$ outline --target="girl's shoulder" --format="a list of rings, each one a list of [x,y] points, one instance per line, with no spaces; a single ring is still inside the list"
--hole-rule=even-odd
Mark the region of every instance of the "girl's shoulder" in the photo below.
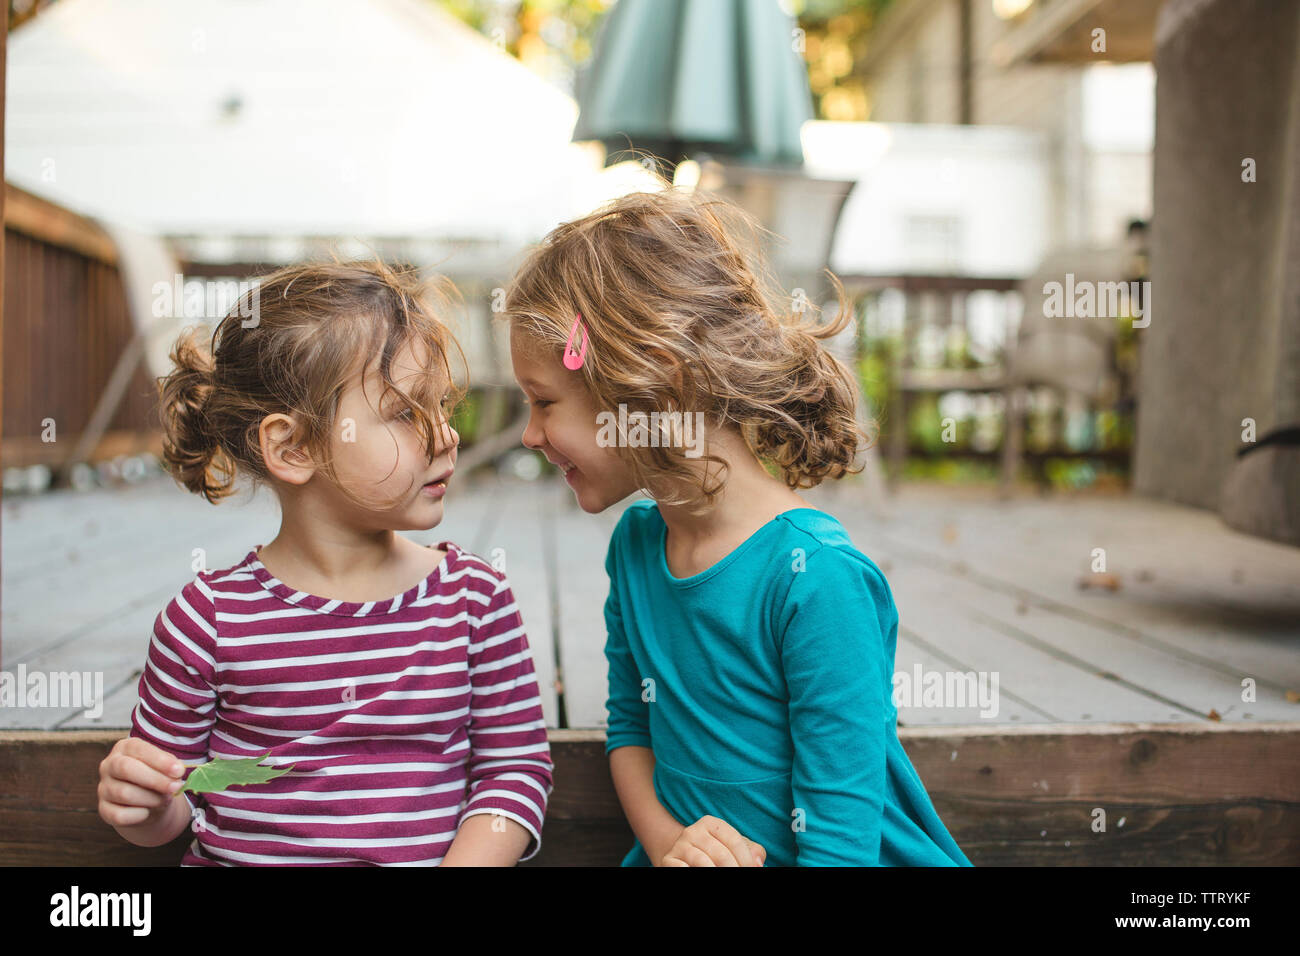
[[[616,526],[615,536],[621,531],[626,533],[657,524],[662,524],[662,519],[657,504],[653,499],[645,498],[636,499],[626,507]]]
[[[893,604],[891,592],[883,570],[855,544],[844,525],[831,514],[814,508],[799,508],[778,516],[788,526],[787,543],[798,543],[801,552],[795,568],[802,570],[816,570],[811,577],[792,576],[785,582],[793,587],[788,591],[796,593],[802,589],[793,586],[797,582],[807,587],[818,586],[828,590],[843,588],[846,584],[855,583],[865,587],[865,591],[877,603]],[[852,588],[849,593],[862,593],[862,587]]]
[[[829,513],[813,507],[804,507],[790,510],[779,515],[777,520],[784,522],[795,535],[800,535],[813,539],[819,546],[842,547],[856,550],[847,530],[839,520]]]
[[[494,549],[489,559],[463,548],[451,541],[442,541],[430,547],[446,551],[439,583],[451,590],[466,590],[491,596],[508,587],[504,549]]]

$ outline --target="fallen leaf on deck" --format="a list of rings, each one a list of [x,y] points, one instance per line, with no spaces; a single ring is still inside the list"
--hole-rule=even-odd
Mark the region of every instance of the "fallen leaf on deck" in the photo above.
[[[1113,592],[1121,589],[1121,582],[1118,575],[1105,572],[1096,572],[1079,578],[1077,583],[1080,590],[1097,589],[1106,589]]]

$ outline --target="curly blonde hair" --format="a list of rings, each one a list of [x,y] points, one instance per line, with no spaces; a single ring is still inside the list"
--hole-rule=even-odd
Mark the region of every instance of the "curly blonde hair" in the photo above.
[[[157,380],[165,467],[178,483],[214,504],[233,492],[237,474],[245,474],[255,486],[270,479],[258,441],[260,425],[266,416],[280,412],[294,419],[298,427],[293,440],[308,450],[328,479],[359,505],[375,508],[339,485],[329,442],[341,398],[351,380],[377,358],[384,387],[380,400],[392,391],[407,408],[432,460],[450,410],[438,408],[431,417],[426,410],[440,383],[450,386],[454,405],[465,394],[451,376],[446,353],[459,344],[435,314],[456,292],[450,281],[440,276],[421,281],[416,270],[398,271],[378,260],[297,264],[257,278],[212,333],[210,345],[201,343],[202,326],[184,329],[170,354],[176,370]],[[408,393],[393,382],[390,369],[395,356],[406,343],[423,343],[432,357],[432,366]]]
[[[759,253],[762,227],[732,204],[700,193],[670,188],[627,195],[584,217],[558,226],[528,255],[507,289],[502,317],[559,361],[578,313],[589,334],[587,354],[579,373],[599,409],[651,412],[702,412],[711,427],[735,427],[758,459],[776,467],[790,489],[802,488],[862,470],[857,453],[876,438],[858,425],[856,376],[818,342],[843,331],[854,315],[840,281],[827,270],[838,296],[839,314],[825,326],[804,325],[802,313],[816,308],[780,294]],[[631,447],[624,434],[617,447],[642,487],[658,500],[699,511],[710,505],[725,483],[726,461],[712,454],[701,459],[722,465],[715,481],[700,476],[681,448],[666,440],[655,447]]]

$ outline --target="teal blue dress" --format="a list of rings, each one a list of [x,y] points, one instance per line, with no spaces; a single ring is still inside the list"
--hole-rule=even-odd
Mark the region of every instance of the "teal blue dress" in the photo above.
[[[605,564],[612,584],[604,610],[609,670],[607,753],[629,744],[651,748],[655,756],[654,789],[661,804],[685,826],[708,814],[724,820],[767,850],[767,866],[972,866],[942,823],[898,738],[892,695],[898,616],[887,582],[877,565],[855,548],[843,526],[833,516],[813,508],[796,508],[774,518],[713,567],[685,579],[672,576],[665,559],[666,526],[654,501],[638,500],[626,509],[611,538]],[[638,840],[621,865],[651,865]]]

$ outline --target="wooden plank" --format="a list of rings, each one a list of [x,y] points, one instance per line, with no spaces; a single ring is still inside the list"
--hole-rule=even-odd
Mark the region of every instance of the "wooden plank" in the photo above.
[[[997,504],[958,489],[945,489],[942,496],[910,490],[896,499],[892,522],[877,521],[852,500],[819,489],[810,496],[842,520],[860,547],[884,566],[891,559],[923,565],[955,582],[963,580],[1002,598],[993,615],[1038,637],[1090,628],[1094,638],[1155,663],[1157,650],[1177,659],[1180,667],[1211,670],[1236,682],[1249,675],[1280,705],[1286,690],[1300,686],[1300,660],[1291,649],[1300,629],[1300,595],[1293,597],[1300,574],[1300,552],[1228,532],[1213,517],[1196,510],[1122,498]],[[1120,573],[1123,586],[1117,593],[1078,590],[1078,580],[1087,575],[1092,546],[1106,546],[1110,569]],[[1235,566],[1251,584],[1234,582],[1229,574]],[[1291,719],[1293,712],[1272,712],[1267,719]]]
[[[252,540],[242,526],[209,516],[203,521],[128,536],[119,546],[90,555],[79,561],[31,580],[10,591],[11,605],[5,624],[14,641],[12,664],[62,648],[68,669],[79,669],[75,662],[89,642],[120,639],[123,635],[103,631],[100,626],[144,603],[156,604],[155,614],[193,578],[191,552],[194,547],[204,547],[208,568],[224,568],[237,563],[258,540]]]
[[[542,552],[542,503],[536,483],[501,478],[494,486],[484,513],[485,520],[479,534],[480,556],[489,561],[500,559],[523,620],[532,653],[546,725],[553,728],[560,724],[556,674],[556,658],[551,606],[546,587],[546,569]]]
[[[121,553],[120,549],[131,543],[147,542],[155,530],[216,523],[245,525],[250,538],[259,533],[258,518],[271,528],[276,517],[269,500],[264,498],[250,509],[247,500],[227,500],[216,507],[178,487],[169,477],[160,476],[116,489],[97,488],[85,491],[55,490],[30,498],[10,501],[4,513],[7,551],[13,558],[5,572],[5,587],[15,587],[35,577],[44,577],[76,563],[86,556]],[[129,529],[134,533],[124,536],[123,529]]]
[[[1027,702],[999,687],[1000,703],[998,713],[992,717],[983,717],[979,707],[934,707],[904,702],[897,706],[899,727],[936,726],[982,724],[1016,725],[1053,721],[1053,716],[1037,709]],[[922,645],[923,640],[901,627],[897,641],[894,674],[905,674],[914,681],[916,665],[920,665],[922,673],[952,670],[977,671],[975,667],[941,652],[935,652]]]
[[[597,515],[589,515],[578,508],[572,491],[561,481],[555,485],[559,503],[557,507],[554,566],[558,571],[555,583],[558,609],[558,634],[565,704],[569,728],[603,728],[607,726],[608,666],[604,653],[606,634],[603,611],[609,590],[609,581],[604,569],[610,538],[624,510],[635,498],[616,505]]]
[[[85,717],[86,707],[66,708],[0,707],[0,728],[61,730],[68,727],[95,729],[130,728],[130,712],[136,705],[138,680],[146,661],[152,627],[161,607],[152,600],[132,609],[118,618],[103,622],[97,630],[85,635],[83,640],[69,647],[61,647],[23,663],[27,673],[73,671],[93,674],[92,680],[102,681],[103,703],[102,712],[98,718]],[[13,673],[17,665],[7,665],[6,669]]]
[[[999,671],[1002,686],[1058,720],[1075,721],[1094,719],[1127,722],[1176,722],[1206,718],[1212,705],[1222,709],[1239,698],[1240,686],[1236,680],[1172,656],[1157,648],[1148,648],[1056,615],[1017,615],[1015,599],[984,590],[971,581],[912,565],[903,570],[897,562],[891,582],[902,620],[957,657],[975,664],[974,671]]]
[[[1002,727],[903,728],[898,735],[946,826],[975,865],[1154,865],[1247,866],[1300,864],[1300,722],[1246,725],[1197,725],[1105,724]],[[0,793],[0,865],[176,865],[188,842],[187,834],[165,848],[133,848],[97,817],[98,765],[121,733],[98,731],[53,732],[0,732],[0,779],[13,782]],[[615,865],[632,844],[609,777],[603,732],[550,731],[556,773],[540,854],[529,865]],[[1106,831],[1092,831],[1097,808],[1106,811]]]
[[[1007,576],[1005,564],[997,575],[878,534],[879,550],[927,566],[924,572],[955,594],[959,593],[978,617],[1028,645],[1038,639],[1104,672],[1117,674],[1180,706],[1205,715],[1212,707],[1222,716],[1251,714],[1263,720],[1286,720],[1294,716],[1294,704],[1286,698],[1285,691],[1300,682],[1294,655],[1283,642],[1250,635],[1217,634],[1208,629],[1197,605],[1153,612],[1136,598],[1099,596],[1091,607],[1106,610],[1102,615],[1080,607],[1084,600],[1075,588],[1061,580],[1044,587],[1047,576],[1024,559],[1006,558],[1020,572]],[[1241,701],[1242,680],[1249,677],[1256,681],[1257,700],[1248,705]],[[1032,583],[1032,589],[1016,583],[1017,579]],[[1119,621],[1113,615],[1131,610]],[[1250,626],[1238,619],[1237,628]]]

